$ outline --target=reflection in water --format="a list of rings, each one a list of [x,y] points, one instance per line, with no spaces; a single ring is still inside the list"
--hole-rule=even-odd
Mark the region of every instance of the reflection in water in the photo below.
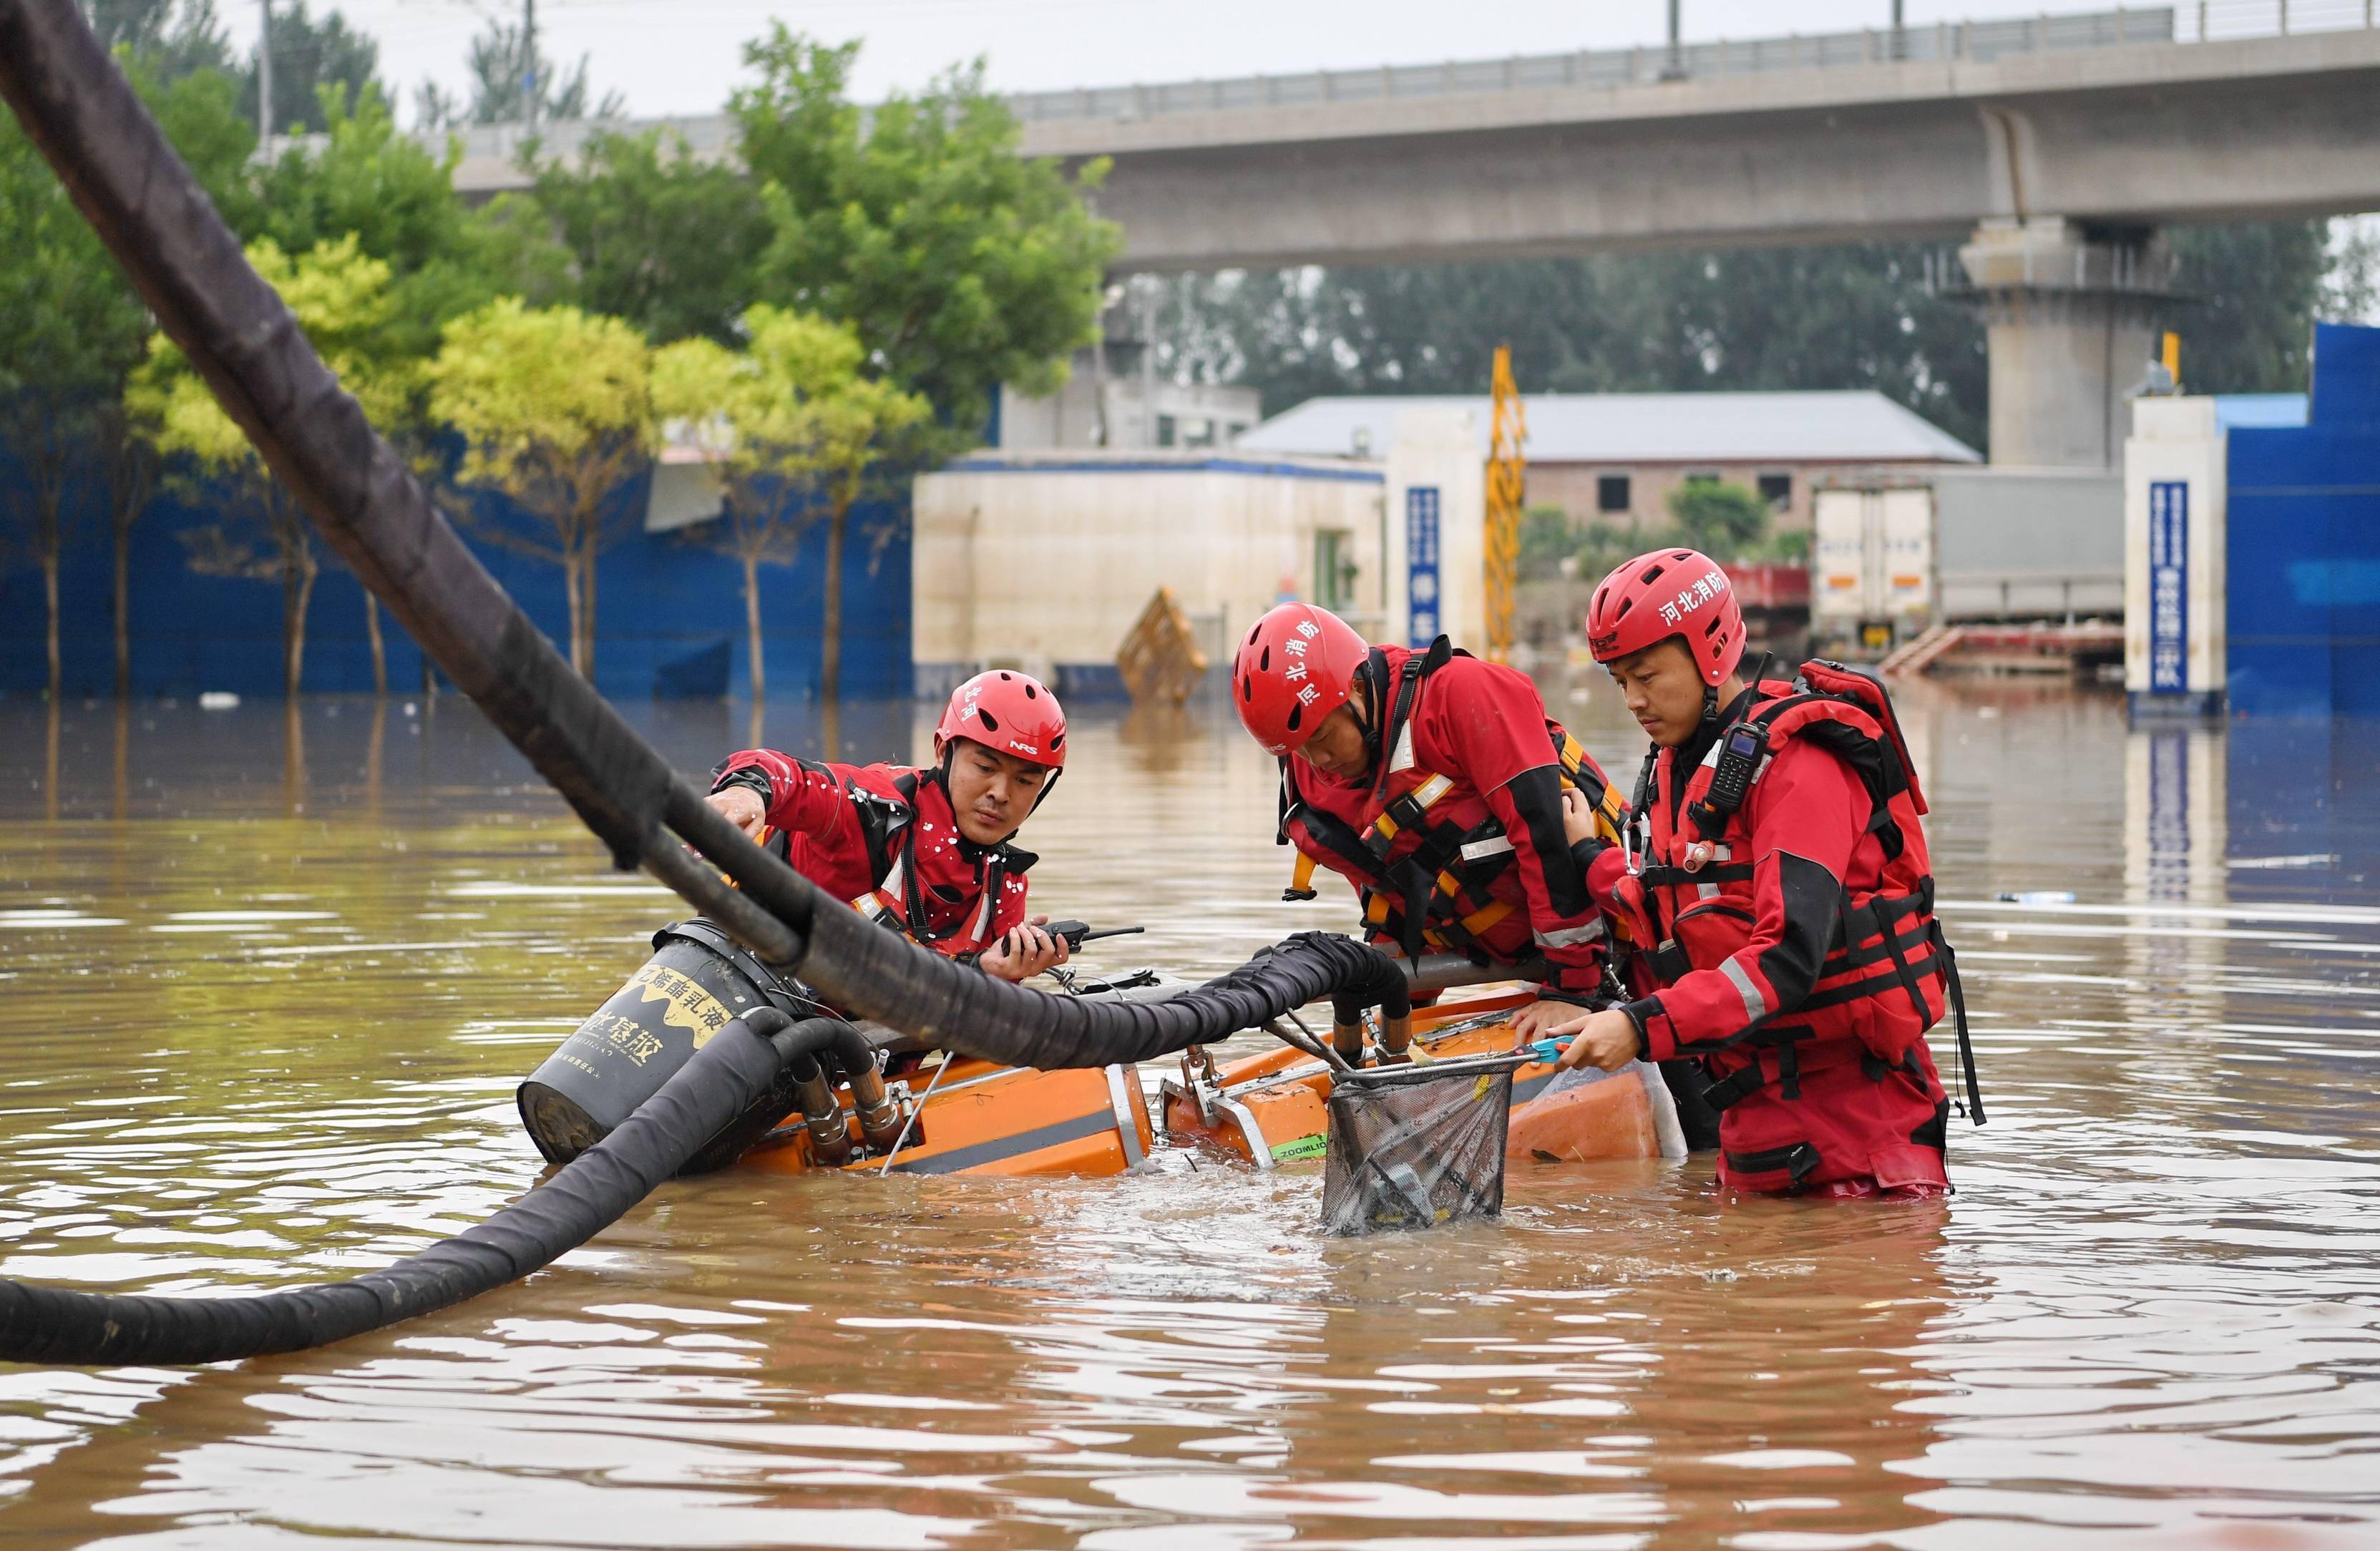
[[[2367,1465],[2379,1434],[2374,1053],[2380,1030],[2380,815],[2353,778],[2380,745],[2359,729],[2128,732],[2114,702],[2034,690],[1915,687],[1903,715],[1930,788],[1945,916],[1965,967],[1994,1123],[1953,1132],[1954,1200],[1888,1208],[1715,1200],[1704,1162],[1517,1168],[1503,1223],[1354,1243],[1318,1238],[1316,1169],[1264,1176],[1179,1153],[1148,1175],[1103,1181],[718,1177],[673,1184],[589,1248],[524,1285],[335,1351],[192,1373],[15,1371],[0,1377],[0,1530],[25,1545],[235,1546],[366,1533],[443,1545],[1647,1545],[2369,1544],[2380,1505]],[[638,963],[671,897],[620,873],[462,701],[0,710],[0,1271],[67,1285],[184,1291],[348,1275],[482,1217],[537,1179],[510,1086]],[[1067,781],[1026,833],[1042,908],[1152,930],[1118,957],[1212,970],[1291,930],[1351,925],[1345,901],[1281,905],[1272,770],[1211,705],[1128,721],[1082,709]],[[717,704],[630,708],[681,769],[698,775],[737,744],[922,758],[932,708],[788,703],[754,713]],[[1638,753],[1608,693],[1556,703],[1623,781]]]

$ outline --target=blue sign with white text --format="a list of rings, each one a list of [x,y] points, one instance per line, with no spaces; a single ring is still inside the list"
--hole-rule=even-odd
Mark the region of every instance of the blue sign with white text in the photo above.
[[[2150,694],[2176,695],[2187,693],[2188,561],[2188,486],[2183,481],[2155,481],[2149,486],[2148,526]]]
[[[1439,539],[1440,492],[1437,487],[1408,488],[1405,512],[1409,617],[1409,646],[1426,649],[1440,633]]]

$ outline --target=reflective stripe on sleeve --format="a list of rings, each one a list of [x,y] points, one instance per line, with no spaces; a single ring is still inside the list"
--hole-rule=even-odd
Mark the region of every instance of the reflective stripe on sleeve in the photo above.
[[[1737,958],[1730,957],[1721,962],[1720,971],[1737,988],[1742,1000],[1748,1020],[1756,1022],[1767,1015],[1769,1010],[1764,997]]]
[[[1534,940],[1542,948],[1559,949],[1577,946],[1600,939],[1606,931],[1603,922],[1598,919],[1579,927],[1556,930],[1552,932],[1533,932]]]

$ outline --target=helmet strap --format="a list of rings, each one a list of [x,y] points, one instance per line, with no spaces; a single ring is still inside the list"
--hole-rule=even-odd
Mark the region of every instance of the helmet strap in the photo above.
[[[1375,648],[1357,670],[1353,685],[1356,691],[1348,702],[1362,731],[1363,745],[1367,757],[1367,770],[1378,772],[1384,756],[1381,745],[1386,694],[1385,664],[1381,654]]]
[[[1028,809],[1028,817],[1037,812],[1041,805],[1046,801],[1062,775],[1062,768],[1046,767],[1050,772],[1037,795],[1032,808]]]
[[[1706,726],[1716,725],[1719,719],[1719,710],[1717,686],[1706,683],[1703,698],[1702,723]]]
[[[931,777],[942,789],[946,801],[953,807],[955,827],[955,802],[950,781],[957,746],[962,740],[954,735],[946,739],[940,761]],[[1055,767],[1043,767],[1050,769],[1050,776],[1043,783],[1027,816],[1031,817],[1048,798],[1063,770]],[[1018,830],[1013,830],[993,845],[1003,844],[1014,839]],[[959,838],[963,846],[975,845],[961,834]]]

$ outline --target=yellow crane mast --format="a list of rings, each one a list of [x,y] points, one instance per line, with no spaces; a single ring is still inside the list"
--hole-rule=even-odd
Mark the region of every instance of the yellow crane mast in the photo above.
[[[1485,577],[1488,657],[1496,662],[1509,661],[1514,641],[1515,596],[1525,467],[1522,446],[1527,435],[1523,406],[1512,374],[1510,346],[1500,345],[1494,352],[1491,382],[1491,442],[1486,475]]]

